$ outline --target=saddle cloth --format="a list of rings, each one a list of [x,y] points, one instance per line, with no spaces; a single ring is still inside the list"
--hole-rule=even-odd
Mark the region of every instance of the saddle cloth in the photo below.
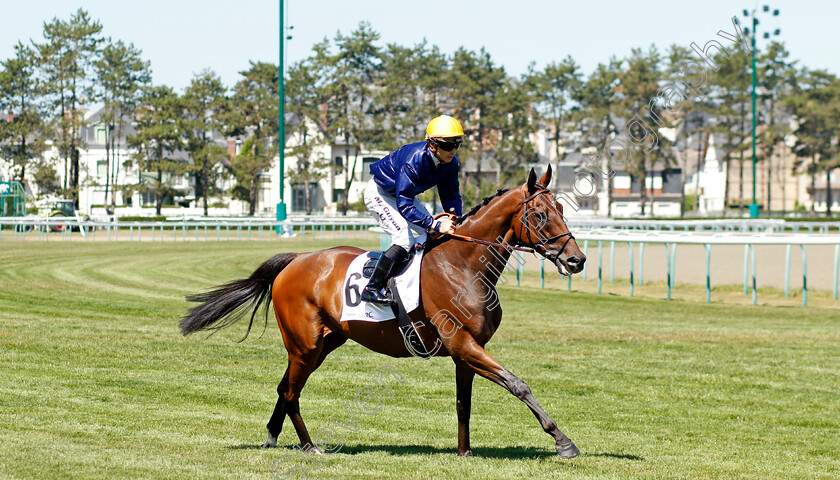
[[[343,285],[343,306],[340,321],[357,321],[380,322],[396,318],[394,311],[391,306],[374,304],[360,301],[361,293],[369,280],[370,272],[363,272],[364,265],[370,258],[368,251],[356,257],[348,267]],[[411,262],[403,273],[393,278],[406,311],[411,312],[419,306],[420,290],[420,268],[423,250],[413,250]]]

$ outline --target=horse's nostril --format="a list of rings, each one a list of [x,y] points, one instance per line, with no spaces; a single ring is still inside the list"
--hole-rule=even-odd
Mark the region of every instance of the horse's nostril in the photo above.
[[[582,262],[581,258],[577,256],[572,256],[567,259],[567,263],[572,266],[575,266]]]

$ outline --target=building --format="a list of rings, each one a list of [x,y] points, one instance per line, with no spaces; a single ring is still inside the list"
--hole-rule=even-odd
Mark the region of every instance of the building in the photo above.
[[[366,214],[362,202],[364,188],[370,177],[369,166],[389,152],[344,143],[343,138],[327,139],[316,121],[296,119],[288,115],[283,200],[289,215],[335,215],[341,213],[345,197],[351,207],[349,214]],[[671,165],[656,165],[645,177],[645,216],[677,217],[681,214],[680,203],[685,193],[687,214],[694,216],[722,216],[728,208],[730,216],[751,202],[752,170],[749,151],[730,153],[728,163],[720,146],[726,144],[726,138],[718,134],[705,136],[692,135],[684,151],[677,151]],[[539,130],[531,135],[540,161],[524,168],[536,167],[540,174],[550,162],[555,172],[552,188],[567,210],[586,216],[636,217],[642,215],[642,181],[621,168],[611,168],[604,156],[598,156],[594,149],[580,148],[580,132],[570,134],[558,157],[554,143],[545,131]],[[105,149],[105,128],[100,112],[90,112],[86,118],[87,126],[81,129],[82,147],[80,151],[80,211],[96,217],[104,217],[113,198],[116,216],[150,216],[155,213],[156,195],[149,183],[155,172],[141,172],[134,158],[135,150],[128,147],[127,137],[135,132],[130,122],[110,149]],[[761,158],[756,167],[756,191],[759,204],[770,204],[775,212],[811,211],[823,212],[827,209],[828,183],[824,172],[813,180],[806,173],[809,161],[798,162],[790,148],[794,139],[786,138],[785,145],[773,150],[770,163]],[[205,210],[201,199],[196,199],[194,179],[188,173],[167,177],[176,194],[164,199],[162,214],[168,216],[202,216]],[[269,169],[260,175],[256,214],[273,218],[280,198],[280,168],[276,160]],[[209,199],[209,216],[242,215],[248,213],[248,203],[225,195]],[[503,170],[494,160],[484,159],[480,166],[482,182],[497,183]],[[240,153],[244,139],[215,137],[214,141],[226,149],[231,158]],[[68,168],[52,146],[44,155],[46,161],[52,161],[62,184]],[[216,165],[220,191],[230,191],[236,183],[224,164]],[[840,178],[835,174],[831,180],[832,210],[840,211]],[[467,158],[462,165],[462,174],[472,182],[479,171],[478,163]],[[11,163],[0,159],[0,180],[7,181],[14,175]],[[27,195],[41,196],[29,170],[27,176]],[[315,145],[306,159],[299,154],[306,130],[306,142]],[[179,151],[175,157],[189,163],[189,154]],[[465,209],[469,208],[474,199],[464,196]],[[659,129],[663,135],[674,137],[674,131]]]

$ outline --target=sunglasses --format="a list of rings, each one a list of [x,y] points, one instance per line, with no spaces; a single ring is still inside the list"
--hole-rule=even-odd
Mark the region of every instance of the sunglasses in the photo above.
[[[435,140],[434,142],[437,147],[444,151],[450,152],[459,148],[462,142],[450,142]]]

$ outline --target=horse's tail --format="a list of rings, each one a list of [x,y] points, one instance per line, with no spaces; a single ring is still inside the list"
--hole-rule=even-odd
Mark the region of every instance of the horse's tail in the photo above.
[[[200,330],[219,330],[235,323],[249,310],[253,309],[250,318],[250,323],[243,339],[247,337],[250,332],[255,316],[262,305],[265,309],[266,324],[273,282],[277,276],[298,254],[292,253],[284,253],[276,255],[265,262],[248,277],[222,285],[211,291],[186,296],[187,301],[202,303],[189,309],[188,313],[179,323],[180,330],[184,336]]]

